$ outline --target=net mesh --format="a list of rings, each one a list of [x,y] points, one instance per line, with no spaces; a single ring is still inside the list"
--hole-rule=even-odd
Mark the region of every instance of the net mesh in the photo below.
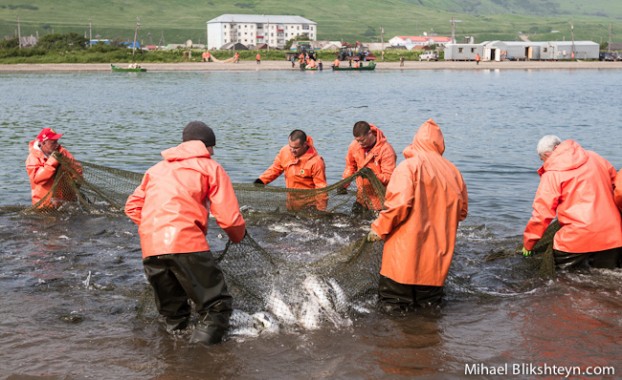
[[[368,243],[365,238],[371,222],[377,214],[376,208],[383,203],[385,189],[370,169],[364,169],[349,177],[322,189],[310,190],[290,189],[250,184],[233,184],[249,232],[242,242],[235,244],[227,243],[222,250],[212,250],[225,274],[229,290],[234,298],[233,333],[253,335],[280,329],[314,329],[324,325],[338,327],[349,326],[355,314],[371,312],[375,300],[383,243]],[[38,203],[26,208],[4,207],[2,212],[10,212],[59,214],[72,210],[84,211],[95,214],[110,213],[121,214],[127,198],[141,182],[142,174],[84,162],[79,163],[60,157],[60,165],[55,175],[51,191]],[[551,257],[541,262],[552,263],[551,243],[554,232],[548,232],[535,250],[548,252],[540,257]],[[553,268],[541,265],[544,274],[555,273]],[[355,183],[355,190],[344,190],[351,183]]]

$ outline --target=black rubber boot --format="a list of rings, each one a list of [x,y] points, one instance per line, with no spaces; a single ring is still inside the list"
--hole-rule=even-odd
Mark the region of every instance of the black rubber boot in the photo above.
[[[222,340],[229,327],[229,322],[230,312],[225,312],[223,313],[209,313],[202,316],[197,324],[195,329],[190,339],[190,343],[199,343],[207,345],[219,344]]]
[[[177,331],[185,329],[188,325],[189,320],[189,316],[184,316],[182,317],[167,317],[166,320],[166,331],[169,333],[173,333]]]

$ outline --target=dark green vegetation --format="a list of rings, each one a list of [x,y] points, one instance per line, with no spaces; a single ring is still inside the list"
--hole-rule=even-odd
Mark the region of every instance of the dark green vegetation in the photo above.
[[[354,41],[380,41],[381,25],[384,29],[384,41],[396,35],[418,35],[424,32],[451,35],[451,17],[461,21],[455,24],[456,37],[459,41],[466,36],[474,36],[477,42],[500,39],[517,41],[519,32],[528,35],[531,40],[568,40],[572,39],[570,23],[574,25],[574,40],[590,40],[600,43],[608,41],[610,24],[614,40],[622,40],[622,2],[618,0],[395,0],[386,1],[368,0],[345,1],[321,0],[295,2],[280,0],[85,0],[3,0],[0,4],[0,36],[14,36],[17,32],[17,18],[19,17],[22,36],[74,32],[82,35],[128,41],[133,40],[134,30],[138,16],[141,24],[139,37],[142,44],[182,43],[189,39],[196,43],[206,43],[206,21],[225,13],[278,14],[300,15],[318,23],[319,39]]]
[[[183,62],[201,62],[202,50],[195,49],[191,50],[185,48],[169,50],[150,51],[134,50],[115,43],[108,45],[101,43],[88,48],[88,40],[79,34],[73,33],[60,34],[56,33],[43,36],[36,46],[20,49],[16,38],[0,41],[0,64],[37,63],[98,63],[121,62],[145,62],[160,63]],[[401,55],[407,60],[417,60],[420,52],[411,52],[399,50],[385,52],[385,61],[398,61]],[[286,52],[280,50],[260,51],[263,60],[286,60]],[[335,52],[325,51],[318,51],[318,57],[328,64],[335,58]],[[224,60],[233,57],[233,51],[213,51],[212,55],[218,59]],[[239,51],[241,60],[255,60],[256,51]]]
[[[206,44],[206,21],[225,13],[282,14],[300,15],[318,23],[319,39],[328,40],[379,42],[383,36],[385,42],[396,35],[416,35],[427,34],[451,35],[453,22],[457,42],[468,36],[474,37],[476,42],[491,40],[518,40],[520,35],[525,35],[533,41],[552,40],[591,40],[604,45],[608,41],[622,41],[622,2],[615,0],[461,0],[396,0],[392,1],[362,0],[353,1],[315,0],[311,2],[291,2],[280,0],[239,0],[235,2],[223,0],[136,0],[129,2],[125,0],[66,0],[62,1],[38,0],[4,0],[0,5],[0,37],[7,37],[0,41],[0,63],[84,63],[107,62],[164,62],[201,61],[201,52],[196,50],[189,54],[186,48],[153,52],[133,51],[119,44],[132,41],[139,22],[138,39],[142,45],[154,44],[183,43],[190,39],[196,44]],[[38,46],[19,50],[17,42],[18,18],[21,36],[39,36]],[[385,61],[398,61],[401,54],[407,60],[417,60],[419,52],[387,51]],[[285,60],[285,53],[272,50],[262,52],[263,60]],[[102,44],[86,49],[88,37],[112,40],[111,46]],[[322,52],[318,57],[327,62],[334,60],[334,52]],[[231,58],[232,52],[214,52],[217,59]],[[242,60],[254,58],[255,52],[240,52]]]

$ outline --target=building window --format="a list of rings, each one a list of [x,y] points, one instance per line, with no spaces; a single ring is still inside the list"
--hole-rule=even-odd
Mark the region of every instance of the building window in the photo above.
[[[471,48],[471,53],[474,53],[475,52],[475,48]]]
[[[463,53],[463,48],[461,47],[458,48],[458,53]]]
[[[227,25],[224,25],[224,29],[228,28],[227,27]]]

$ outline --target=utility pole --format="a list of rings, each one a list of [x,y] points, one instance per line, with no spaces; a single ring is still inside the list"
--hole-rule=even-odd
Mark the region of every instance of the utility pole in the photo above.
[[[453,16],[450,21],[451,25],[451,39],[453,44],[457,43],[456,42],[455,35],[455,29],[456,23],[461,22],[461,20],[455,20],[455,19]]]
[[[137,36],[138,30],[140,27],[140,20],[138,16],[135,29],[134,40],[132,48],[132,57],[134,57],[134,55],[136,47]]]
[[[384,57],[384,30],[383,26],[380,27],[381,37],[381,47],[383,54],[383,59]]]
[[[89,18],[89,48],[92,47],[92,20],[93,19]]]
[[[270,32],[269,30],[270,26],[270,22],[268,17],[267,20],[267,29],[265,33],[264,33],[267,38],[267,49],[269,52],[270,46]]]
[[[571,21],[570,25],[571,33],[571,59],[575,60],[575,53],[574,36],[574,27]]]
[[[611,52],[612,36],[612,26],[610,22],[609,26],[608,41],[608,47],[607,51],[610,52]]]
[[[21,33],[20,20],[18,15],[17,17],[17,26],[18,42],[19,48],[20,50],[22,46],[21,43]]]

